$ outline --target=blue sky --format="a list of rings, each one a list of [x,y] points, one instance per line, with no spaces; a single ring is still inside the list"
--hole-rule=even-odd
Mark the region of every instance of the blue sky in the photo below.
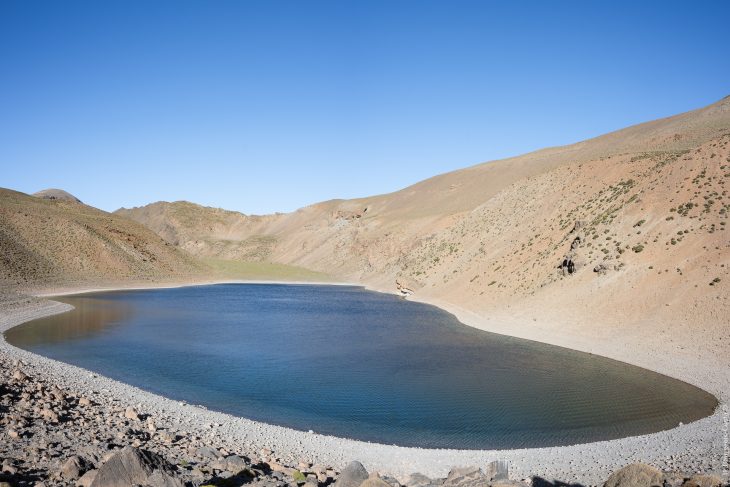
[[[727,24],[730,2],[575,2],[397,1],[104,1],[4,1],[0,2],[0,186],[31,193],[50,186],[66,189],[87,203],[107,210],[178,198],[250,213],[289,211],[318,201],[390,192],[439,173],[548,146],[570,143],[636,123],[704,106],[730,94],[730,43]]]

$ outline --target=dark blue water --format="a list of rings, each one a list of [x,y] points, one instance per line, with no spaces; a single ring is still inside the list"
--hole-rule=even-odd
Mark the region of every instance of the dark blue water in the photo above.
[[[438,308],[354,287],[333,286],[240,284],[89,294],[57,299],[76,306],[74,311],[24,324],[5,333],[8,341],[16,346],[106,375],[166,396],[264,422],[357,439],[410,446],[475,449],[550,446],[608,439],[659,431],[712,414],[716,398],[688,384],[627,364],[562,348],[483,332],[466,326]]]

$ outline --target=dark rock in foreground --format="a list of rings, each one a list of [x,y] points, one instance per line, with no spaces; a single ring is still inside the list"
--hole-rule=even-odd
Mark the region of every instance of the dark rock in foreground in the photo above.
[[[367,471],[361,463],[357,461],[353,461],[342,470],[339,477],[335,483],[335,487],[359,487],[363,482],[369,478],[369,475]]]
[[[82,457],[75,455],[68,458],[61,468],[61,477],[67,480],[74,480],[79,478],[94,467],[89,461],[88,461]]]
[[[161,457],[153,453],[127,446],[113,456],[101,466],[90,487],[131,487],[139,485],[154,487],[183,487],[183,482],[175,476],[174,467]]]

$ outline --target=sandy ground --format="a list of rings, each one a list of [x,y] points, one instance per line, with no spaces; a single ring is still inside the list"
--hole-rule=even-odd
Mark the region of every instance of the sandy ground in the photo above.
[[[692,367],[685,367],[679,357],[656,357],[663,352],[659,343],[638,343],[631,345],[619,339],[599,341],[570,332],[571,327],[560,328],[549,322],[526,323],[506,313],[482,316],[446,303],[431,300],[430,304],[437,305],[456,315],[463,323],[488,331],[521,337],[599,354],[651,369],[694,384],[716,395],[721,400],[715,415],[664,432],[603,442],[562,447],[493,451],[435,450],[382,445],[303,432],[252,421],[177,402],[104,377],[15,348],[4,341],[0,341],[0,353],[23,361],[29,374],[38,374],[65,387],[100,401],[116,401],[126,405],[134,405],[160,419],[161,423],[204,438],[213,438],[223,446],[230,445],[253,453],[268,447],[282,458],[294,461],[301,459],[341,467],[351,460],[358,459],[371,471],[390,474],[404,480],[410,473],[420,472],[432,477],[444,477],[452,466],[465,465],[484,466],[492,460],[509,460],[511,467],[511,478],[521,479],[537,476],[553,481],[599,485],[614,470],[629,463],[645,461],[661,469],[689,472],[713,472],[728,480],[727,462],[728,394],[730,390],[730,372],[713,368],[714,360],[692,362]],[[5,307],[0,316],[0,332],[32,319],[67,311],[69,306],[42,298],[14,307]],[[93,291],[89,289],[45,289],[39,296]],[[131,287],[173,287],[168,285]]]

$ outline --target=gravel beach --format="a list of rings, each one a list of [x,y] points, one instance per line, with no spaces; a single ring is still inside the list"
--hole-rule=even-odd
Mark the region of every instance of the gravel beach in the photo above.
[[[561,447],[496,451],[433,450],[375,444],[299,431],[240,418],[171,400],[95,374],[85,370],[24,351],[10,345],[3,339],[0,343],[0,356],[5,367],[19,360],[24,373],[42,378],[66,391],[116,409],[132,406],[154,419],[156,425],[190,440],[193,446],[214,445],[255,458],[262,449],[271,451],[283,464],[294,465],[301,461],[330,466],[339,470],[352,460],[358,460],[369,470],[404,480],[412,473],[419,472],[431,477],[445,477],[452,466],[484,466],[495,460],[509,460],[511,478],[524,479],[537,476],[550,480],[599,486],[614,470],[631,463],[644,462],[666,471],[704,472],[727,476],[727,470],[723,471],[727,446],[728,398],[730,375],[726,370],[684,370],[679,362],[664,360],[661,364],[676,363],[675,368],[647,367],[701,387],[717,396],[721,403],[713,416],[663,432],[609,441]],[[1,303],[0,332],[27,321],[69,310],[70,306],[42,298],[19,298]],[[455,314],[465,324],[502,333],[521,330],[513,321],[493,319],[488,321],[502,324],[490,327],[465,310],[453,309],[443,303],[434,303]],[[629,349],[622,354],[605,351],[605,355],[621,359],[631,356],[635,359],[625,361],[645,367],[649,358]],[[550,343],[595,352],[595,343],[589,350],[579,339],[557,336]],[[522,336],[526,338],[547,340],[538,336]]]

